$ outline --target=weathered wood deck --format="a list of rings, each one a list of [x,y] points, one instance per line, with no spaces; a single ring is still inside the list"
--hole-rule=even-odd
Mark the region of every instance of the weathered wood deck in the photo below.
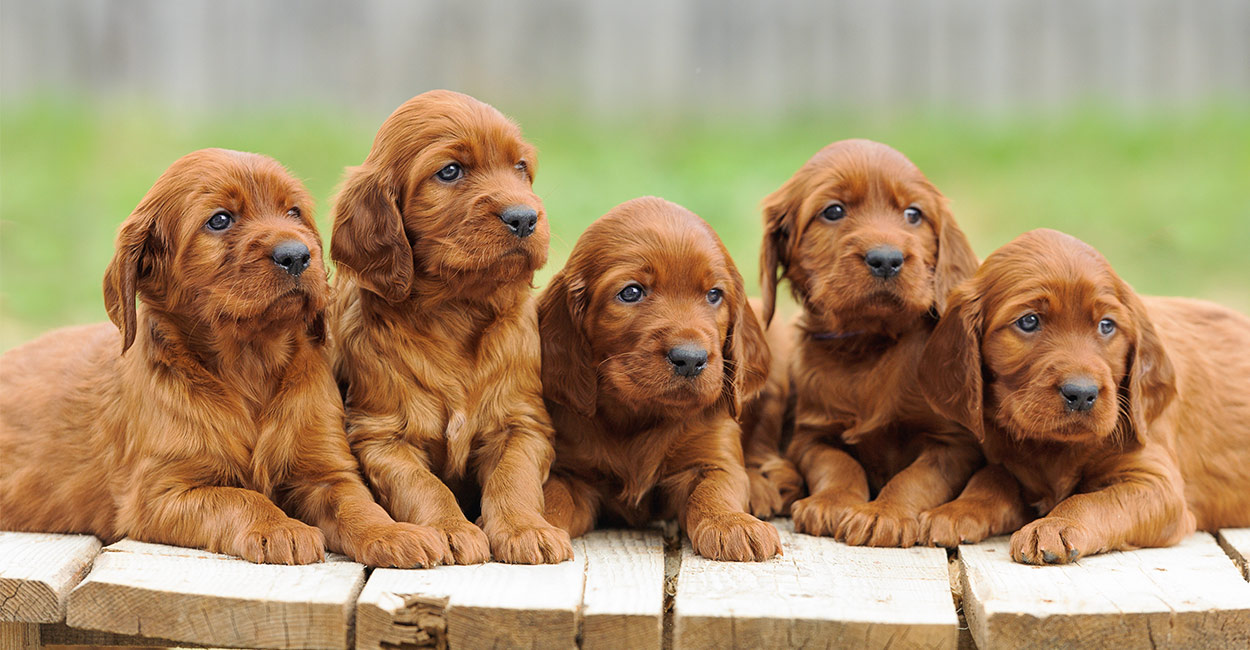
[[[961,547],[955,555],[940,549],[866,549],[793,533],[788,521],[778,520],[785,556],[758,564],[717,563],[694,555],[673,531],[598,531],[574,542],[575,559],[556,566],[485,565],[417,570],[373,570],[332,555],[326,563],[301,567],[262,565],[200,551],[125,541],[102,548],[96,538],[81,536],[0,533],[0,648],[35,648],[44,645],[175,645],[270,648],[540,647],[545,648],[784,648],[817,647],[891,648],[1142,647],[1250,648],[1250,529],[1196,534],[1177,547],[1101,555],[1064,567],[1030,567],[1009,562],[1006,538]]]

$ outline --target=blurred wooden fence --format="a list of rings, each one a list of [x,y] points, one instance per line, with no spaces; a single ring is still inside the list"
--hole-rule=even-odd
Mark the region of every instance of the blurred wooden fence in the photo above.
[[[679,108],[764,113],[819,107],[879,110],[919,104],[982,111],[1047,109],[1093,98],[1131,107],[1250,96],[1250,0],[509,0],[268,0],[1,0],[0,5],[0,96],[7,102],[41,91],[153,97],[173,105],[227,104],[241,106],[310,100],[385,111],[420,90],[437,87],[457,88],[510,107],[556,104],[603,114]]]

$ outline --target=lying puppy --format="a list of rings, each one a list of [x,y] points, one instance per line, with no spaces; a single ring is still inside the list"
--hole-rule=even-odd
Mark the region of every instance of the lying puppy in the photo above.
[[[1064,233],[1035,229],[991,254],[974,277],[953,291],[947,311],[925,350],[920,383],[936,410],[960,422],[981,438],[990,465],[974,476],[958,499],[929,513],[931,540],[946,546],[1021,529],[1011,539],[1012,559],[1028,563],[1064,563],[1103,551],[1173,545],[1194,531],[1250,526],[1250,318],[1214,304],[1189,299],[1138,297],[1094,248]]]
[[[552,459],[552,425],[542,403],[536,307],[530,290],[534,272],[546,262],[549,234],[541,203],[531,190],[536,155],[515,124],[488,105],[458,93],[431,90],[404,103],[383,124],[363,165],[351,170],[335,205],[331,255],[341,272],[329,318],[335,370],[346,397],[348,438],[378,499],[395,518],[436,528],[447,561],[464,564],[496,560],[515,563],[561,562],[573,556],[568,534],[543,520],[542,486]],[[468,521],[447,481],[471,510],[480,502],[484,531]]]
[[[544,488],[547,519],[577,537],[592,529],[601,516],[633,526],[675,516],[699,554],[718,560],[764,560],[781,552],[777,530],[746,513],[748,488],[736,415],[740,404],[763,385],[769,355],[761,328],[747,304],[741,278],[721,241],[707,224],[683,207],[652,197],[629,200],[597,220],[581,235],[568,261],[540,297],[543,390],[557,431],[555,467]]]
[[[424,530],[395,522],[372,500],[343,436],[341,400],[320,349],[328,288],[308,193],[276,161],[256,155],[209,148],[182,157],[163,174],[119,230],[115,256],[103,280],[106,307],[113,323],[69,328],[53,332],[3,355],[0,366],[0,530],[95,534],[108,543],[124,537],[234,554],[254,562],[300,564],[321,561],[326,546],[372,566],[420,567],[439,560],[424,553]]]
[[[811,495],[791,506],[796,531],[835,537],[851,545],[909,546],[919,542],[919,514],[952,499],[983,461],[974,437],[954,422],[933,412],[920,392],[916,371],[921,352],[941,313],[948,288],[975,271],[977,259],[946,207],[946,200],[906,157],[885,145],[863,140],[846,140],[824,147],[764,202],[765,235],[761,263],[765,321],[771,322],[779,269],[804,309],[795,323],[797,339],[789,367],[794,396],[794,433],[786,453],[805,477]]]

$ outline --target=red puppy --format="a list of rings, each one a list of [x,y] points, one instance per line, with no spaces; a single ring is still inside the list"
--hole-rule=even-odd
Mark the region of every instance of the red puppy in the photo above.
[[[676,517],[698,553],[716,560],[767,560],[781,551],[776,529],[746,513],[748,487],[736,414],[741,403],[762,387],[769,356],[760,326],[747,304],[741,278],[721,241],[707,224],[683,207],[649,196],[621,204],[591,225],[580,237],[568,261],[539,299],[544,393],[557,430],[555,467],[545,486],[547,518],[576,537],[588,531],[602,518],[641,527],[656,518]]]
[[[1024,234],[988,257],[975,276],[952,292],[947,311],[925,350],[920,382],[936,410],[962,423],[982,439],[989,466],[974,476],[958,499],[928,513],[928,535],[934,543],[948,546],[1017,530],[1010,543],[1014,560],[1030,563],[1063,563],[1104,551],[1174,544],[1194,531],[1250,526],[1250,318],[1214,304],[1179,298],[1138,297],[1096,250],[1071,236],[1051,230],[1037,230]]]
[[[790,374],[795,402],[794,431],[787,453],[805,477],[811,496],[793,503],[795,530],[817,535],[832,535],[852,545],[909,546],[919,541],[919,514],[954,497],[983,460],[975,438],[955,422],[932,411],[920,391],[916,371],[922,350],[943,309],[947,289],[976,270],[977,259],[947,208],[946,200],[905,156],[885,145],[863,140],[838,141],[822,149],[764,203],[765,237],[761,259],[766,321],[771,321],[779,267],[803,309],[797,321]]]
[[[393,521],[371,498],[343,436],[341,399],[320,350],[328,289],[310,199],[303,187],[271,158],[210,148],[182,157],[163,174],[119,230],[116,253],[104,280],[105,303],[113,323],[61,329],[3,355],[0,379],[0,529],[94,534],[109,542],[125,537],[234,554],[255,562],[299,564],[322,560],[325,546],[369,565],[411,567],[437,561],[423,552],[423,530]]]
[[[429,551],[456,563],[479,563],[490,559],[518,563],[560,562],[573,554],[568,534],[543,520],[542,486],[552,459],[552,425],[542,402],[536,307],[530,292],[534,272],[546,262],[549,233],[541,202],[531,188],[536,163],[534,149],[521,136],[519,128],[493,108],[470,97],[447,91],[430,91],[403,103],[383,124],[363,165],[351,170],[336,203],[331,254],[342,272],[330,318],[336,372],[346,391],[348,438],[378,499],[395,518],[436,528],[442,540]],[[480,501],[484,532],[465,518],[452,487],[473,512]]]

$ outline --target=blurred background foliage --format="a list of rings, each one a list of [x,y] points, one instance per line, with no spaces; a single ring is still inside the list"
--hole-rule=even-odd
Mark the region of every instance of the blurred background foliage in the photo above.
[[[89,64],[99,52],[79,43],[79,58],[53,66],[9,39],[34,20],[10,0],[0,3],[6,83],[0,102],[0,350],[12,347],[51,327],[105,319],[100,284],[117,227],[169,163],[195,148],[224,147],[265,153],[283,162],[314,194],[323,237],[328,237],[330,205],[344,167],[361,163],[382,120],[404,98],[439,85],[473,93],[516,119],[540,151],[536,188],[545,203],[553,233],[550,261],[535,282],[540,288],[561,264],[584,227],[615,204],[648,193],[681,203],[708,220],[719,231],[751,287],[758,287],[759,202],[823,145],[838,139],[860,136],[886,142],[908,155],[950,199],[957,218],[982,257],[1024,230],[1045,226],[1067,231],[1098,247],[1129,282],[1145,293],[1202,296],[1250,312],[1250,59],[1234,64],[1230,80],[1196,90],[1180,86],[1167,97],[1117,97],[1069,88],[1063,101],[1040,106],[1025,100],[986,101],[984,92],[964,102],[945,97],[906,101],[886,95],[855,102],[818,101],[796,89],[794,101],[725,106],[717,101],[695,101],[670,91],[637,103],[606,102],[600,90],[579,102],[577,82],[549,98],[513,91],[461,65],[458,73],[398,80],[363,101],[335,100],[336,87],[317,82],[315,72],[283,83],[314,89],[288,101],[228,96],[191,106],[171,100],[156,72],[151,79],[129,67],[123,90],[109,84],[106,64]],[[198,67],[204,86],[228,90],[235,81],[229,69]],[[73,12],[77,5],[58,1],[41,10],[40,30],[56,35],[55,8]],[[107,19],[111,7],[143,12],[146,3],[104,1],[86,3]],[[717,74],[742,93],[768,92],[734,76],[732,67]],[[684,2],[690,12],[732,12],[741,2],[718,5]],[[464,21],[435,17],[421,29],[467,29]],[[252,73],[266,70],[265,48],[253,44]],[[621,63],[624,89],[649,87]],[[698,62],[670,61],[693,79],[701,75]],[[555,66],[546,83],[556,86],[567,71]],[[308,6],[269,2],[265,6],[308,12]],[[383,11],[390,5],[380,0],[364,4],[367,10]],[[459,10],[472,19],[477,2]],[[86,65],[77,78],[63,71]]]

